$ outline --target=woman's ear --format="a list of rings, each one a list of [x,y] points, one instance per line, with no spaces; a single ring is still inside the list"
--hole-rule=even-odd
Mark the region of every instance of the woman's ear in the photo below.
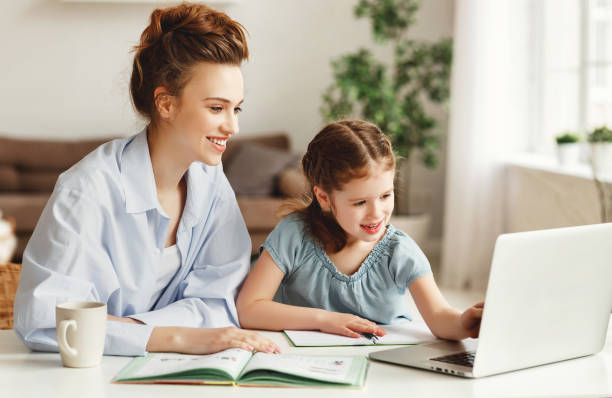
[[[329,195],[319,187],[314,185],[313,190],[314,194],[317,201],[318,201],[319,205],[323,211],[330,211],[331,207],[331,203]]]
[[[157,110],[159,114],[162,119],[170,119],[174,110],[174,96],[170,94],[166,88],[161,86],[154,89],[154,103]]]

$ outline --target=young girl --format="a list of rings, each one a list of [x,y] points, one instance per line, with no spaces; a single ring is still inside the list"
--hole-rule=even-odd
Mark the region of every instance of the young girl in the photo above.
[[[441,294],[432,276],[428,261],[415,242],[407,235],[388,224],[394,206],[393,191],[395,161],[389,139],[374,125],[363,121],[342,121],[325,126],[310,143],[302,161],[303,170],[312,186],[312,196],[306,203],[289,208],[291,213],[281,221],[263,245],[261,255],[244,283],[237,301],[238,314],[243,327],[274,330],[293,329],[316,330],[354,337],[365,332],[381,336],[386,333],[379,325],[411,320],[405,308],[405,291],[408,287],[422,316],[433,333],[440,338],[457,340],[478,335],[483,303],[479,303],[462,313],[450,307]]]
[[[178,6],[154,11],[136,49],[130,86],[134,107],[149,123],[138,135],[105,143],[60,176],[24,254],[21,278],[15,302],[15,330],[26,345],[35,350],[58,351],[55,336],[55,305],[68,301],[102,301],[108,306],[105,354],[141,356],[147,351],[178,352],[195,354],[216,352],[231,347],[270,352],[279,350],[274,343],[251,331],[239,329],[234,297],[249,267],[250,240],[234,195],[220,164],[227,141],[238,132],[238,116],[243,99],[243,83],[240,65],[249,56],[243,27],[226,15],[199,4],[184,3]]]

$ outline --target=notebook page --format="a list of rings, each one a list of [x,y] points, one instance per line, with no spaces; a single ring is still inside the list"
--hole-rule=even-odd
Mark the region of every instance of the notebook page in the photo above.
[[[377,339],[376,343],[364,337],[354,338],[315,331],[288,330],[284,331],[295,346],[351,346],[381,344],[395,345],[408,344],[416,344],[436,340],[436,337],[432,335],[429,329],[424,322],[410,322],[410,323],[390,325],[379,325],[388,332],[386,335]]]
[[[235,380],[244,366],[249,360],[251,356],[250,352],[240,349],[235,348],[222,351],[218,353],[205,355],[190,355],[170,353],[149,354],[147,362],[129,377],[133,378],[140,378],[160,376],[185,371],[206,368],[215,368],[223,370],[232,376]]]
[[[259,352],[255,354],[242,373],[245,374],[253,370],[272,370],[280,372],[319,380],[335,382],[342,382],[346,381],[348,375],[353,361],[352,357],[328,357],[306,356],[287,354],[271,354]]]

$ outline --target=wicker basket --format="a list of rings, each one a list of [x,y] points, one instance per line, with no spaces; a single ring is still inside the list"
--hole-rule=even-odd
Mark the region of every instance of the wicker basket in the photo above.
[[[8,263],[4,264],[0,264],[0,329],[12,329],[13,325],[13,308],[14,300],[18,285],[21,269],[21,264]]]

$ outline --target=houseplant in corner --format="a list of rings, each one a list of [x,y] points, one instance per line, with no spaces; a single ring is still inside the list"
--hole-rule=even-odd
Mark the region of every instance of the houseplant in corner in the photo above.
[[[557,145],[557,154],[559,162],[562,166],[570,166],[578,164],[580,159],[580,151],[581,147],[580,142],[580,136],[577,134],[569,131],[559,135],[555,137]]]
[[[433,106],[445,104],[449,97],[449,83],[452,55],[452,41],[448,38],[429,43],[413,40],[408,35],[409,28],[414,24],[419,5],[417,0],[359,0],[354,10],[356,16],[370,18],[373,37],[382,45],[391,45],[394,51],[391,65],[380,62],[369,49],[362,48],[353,53],[346,54],[332,61],[334,81],[323,94],[322,115],[326,121],[354,117],[368,120],[376,124],[390,137],[398,158],[398,170],[402,171],[401,176],[396,182],[396,215],[392,223],[409,233],[418,241],[426,237],[428,225],[423,226],[423,216],[417,216],[418,222],[425,231],[418,233],[413,226],[402,227],[398,225],[401,221],[397,217],[400,201],[411,214],[410,195],[410,159],[417,151],[425,167],[433,168],[437,166],[440,137],[437,131],[437,121],[426,111]]]

